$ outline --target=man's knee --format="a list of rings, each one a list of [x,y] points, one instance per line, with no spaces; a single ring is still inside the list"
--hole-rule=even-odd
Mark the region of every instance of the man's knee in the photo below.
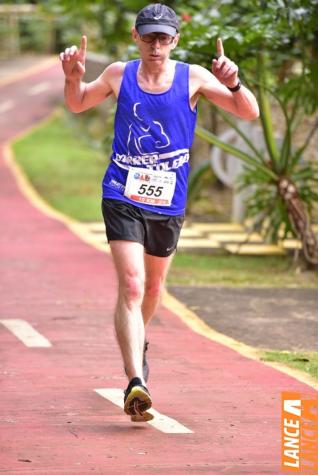
[[[141,301],[143,297],[144,293],[144,280],[142,276],[137,273],[131,272],[133,273],[128,274],[124,277],[120,283],[119,287],[119,291],[120,295],[124,298],[127,303],[137,303]]]
[[[145,297],[156,299],[159,298],[162,292],[164,284],[164,282],[160,280],[161,281],[151,282],[147,282],[145,285]]]

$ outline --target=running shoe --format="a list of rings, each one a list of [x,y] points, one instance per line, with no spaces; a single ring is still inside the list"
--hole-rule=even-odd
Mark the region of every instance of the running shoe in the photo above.
[[[142,383],[140,378],[134,377],[129,383],[124,396],[124,410],[126,414],[133,416],[141,415],[147,411],[152,405],[152,401],[148,390]]]
[[[154,415],[152,414],[148,411],[147,411],[141,414],[133,415],[131,417],[131,421],[134,422],[138,422],[136,423],[143,422],[148,422],[154,419]]]

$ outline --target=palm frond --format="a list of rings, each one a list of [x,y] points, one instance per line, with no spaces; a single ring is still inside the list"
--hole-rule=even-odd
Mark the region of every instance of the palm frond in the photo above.
[[[267,167],[261,164],[256,158],[251,156],[237,148],[225,142],[220,139],[214,134],[207,130],[197,125],[195,133],[200,137],[210,143],[219,147],[226,152],[230,154],[239,158],[247,164],[255,167],[255,169],[262,170],[264,174],[275,181],[279,178],[278,177],[275,172],[274,172]]]

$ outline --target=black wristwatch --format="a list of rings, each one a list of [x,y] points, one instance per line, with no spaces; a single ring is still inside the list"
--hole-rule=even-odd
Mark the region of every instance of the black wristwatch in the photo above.
[[[232,92],[236,92],[240,89],[242,84],[241,83],[240,79],[238,79],[238,82],[236,86],[234,87],[226,87]]]

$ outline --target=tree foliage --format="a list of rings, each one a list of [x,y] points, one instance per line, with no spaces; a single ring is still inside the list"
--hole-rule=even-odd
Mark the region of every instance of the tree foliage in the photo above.
[[[246,173],[241,177],[241,187],[254,185],[248,201],[248,212],[272,240],[276,241],[283,231],[284,237],[290,232],[300,237],[303,243],[306,258],[311,262],[318,263],[318,243],[311,229],[308,217],[313,207],[313,203],[318,201],[317,185],[318,181],[318,171],[317,162],[304,161],[304,154],[314,134],[318,129],[318,117],[314,118],[302,144],[296,146],[294,140],[295,132],[305,117],[318,113],[318,64],[317,60],[318,30],[318,1],[282,0],[261,1],[243,0],[239,3],[232,0],[227,0],[211,5],[203,1],[191,4],[183,16],[187,20],[183,27],[180,48],[177,54],[180,59],[210,67],[217,36],[222,38],[226,54],[239,65],[241,78],[257,95],[261,113],[260,120],[266,145],[266,151],[257,150],[257,144],[251,144],[246,135],[245,140],[251,151],[247,154],[232,147],[230,152],[247,163]],[[208,130],[197,128],[198,135],[209,142],[229,152],[229,145],[224,143]],[[280,127],[281,143],[277,142],[275,127],[272,117],[273,104],[280,109],[284,124]],[[223,118],[242,135],[243,135],[230,118],[223,114]]]
[[[244,0],[237,2],[233,0],[221,1],[213,3],[203,1],[196,2],[181,12],[188,21],[183,22],[182,34],[178,53],[179,57],[191,62],[198,63],[210,69],[211,57],[215,51],[215,41],[218,36],[222,37],[225,51],[240,67],[240,74],[248,85],[252,86],[256,83],[257,55],[262,52],[267,69],[271,72],[269,86],[276,91],[279,89],[280,97],[287,101],[301,89],[302,105],[306,107],[306,113],[312,113],[318,108],[318,61],[318,0],[276,0],[266,1]]]
[[[79,36],[84,33],[89,34],[90,44],[90,50],[108,54],[115,59],[120,59],[127,47],[131,42],[131,28],[134,24],[135,17],[138,11],[149,3],[143,0],[93,0],[89,1],[83,0],[38,0],[44,10],[52,14],[60,33],[62,42],[66,45],[71,43],[77,44]],[[166,4],[173,5],[173,1],[167,1]]]

